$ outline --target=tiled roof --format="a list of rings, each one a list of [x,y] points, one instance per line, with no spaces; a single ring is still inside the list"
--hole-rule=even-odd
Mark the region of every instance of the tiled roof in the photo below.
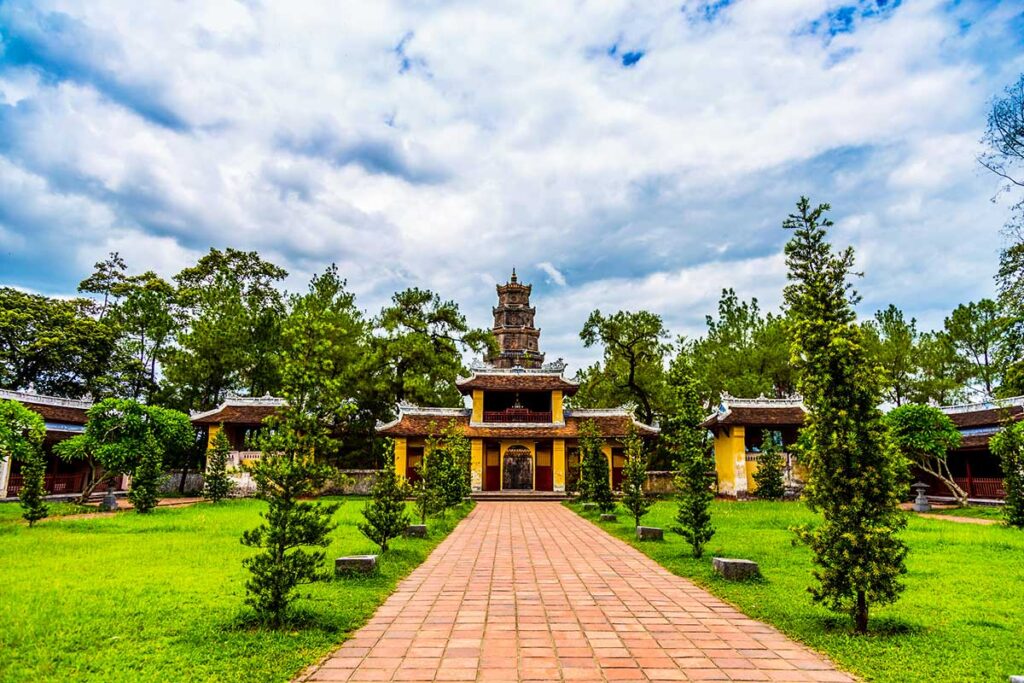
[[[735,425],[746,426],[802,426],[806,413],[801,399],[773,399],[769,398],[743,399],[725,396],[716,412],[709,416],[701,425],[706,428]]]
[[[958,428],[968,428],[999,425],[1008,414],[1018,420],[1024,412],[1024,397],[1016,397],[994,402],[988,402],[941,407],[942,412],[946,413]]]
[[[193,424],[216,424],[221,423],[255,425],[261,424],[263,420],[276,412],[284,403],[284,399],[268,396],[255,398],[254,397],[228,397],[218,408],[200,413],[194,413],[191,417]]]
[[[467,437],[520,438],[576,438],[583,420],[595,420],[603,436],[620,437],[628,435],[631,424],[640,436],[651,437],[658,435],[658,428],[638,423],[628,411],[622,409],[606,410],[586,410],[566,411],[565,423],[555,424],[509,424],[471,423],[471,409],[441,409],[405,408],[396,421],[378,427],[378,434],[401,437],[423,436],[439,432],[453,418]]]
[[[504,371],[482,371],[474,372],[472,376],[467,378],[459,378],[456,383],[458,389],[465,395],[475,389],[498,391],[545,391],[562,390],[567,396],[575,393],[578,388],[578,384],[563,377],[561,373],[549,373],[513,369]]]
[[[15,400],[42,416],[46,421],[63,423],[84,425],[87,421],[86,412],[93,404],[91,401],[56,397],[37,394],[30,392],[0,390],[0,399]]]

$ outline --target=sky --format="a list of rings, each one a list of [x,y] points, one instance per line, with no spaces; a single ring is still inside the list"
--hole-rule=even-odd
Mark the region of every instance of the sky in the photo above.
[[[862,316],[894,303],[931,329],[957,304],[991,295],[1008,207],[996,179],[976,162],[991,100],[1024,72],[1024,1],[818,0],[537,1],[285,2],[0,0],[0,284],[66,297],[108,252],[119,251],[133,273],[151,269],[168,278],[212,247],[254,250],[289,270],[288,289],[300,292],[311,275],[336,262],[364,310],[375,313],[396,290],[419,285],[458,302],[473,325],[489,326],[495,283],[507,281],[512,266],[533,289],[542,349],[576,368],[596,358],[577,337],[589,311],[648,310],[661,314],[672,334],[699,334],[725,286],[771,310],[779,306],[785,279],[783,221],[801,195],[832,205],[834,243],[856,249]]]

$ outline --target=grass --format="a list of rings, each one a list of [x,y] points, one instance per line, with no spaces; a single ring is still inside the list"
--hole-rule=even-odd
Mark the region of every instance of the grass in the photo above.
[[[0,681],[286,681],[328,652],[366,621],[401,578],[417,566],[469,508],[449,517],[446,526],[431,520],[431,539],[401,539],[380,559],[378,575],[365,578],[336,580],[304,587],[297,614],[303,628],[276,631],[251,626],[251,611],[243,605],[246,576],[240,561],[254,552],[238,542],[243,530],[256,526],[265,504],[254,500],[229,500],[218,505],[202,504],[181,508],[159,508],[146,516],[128,512],[88,519],[51,520],[30,529],[20,519],[18,505],[0,505],[0,573],[4,594],[0,604]],[[327,557],[376,552],[375,546],[357,531],[363,500],[343,499]]]
[[[49,517],[57,517],[78,514],[97,512],[97,508],[80,505],[75,503],[55,502],[46,502]],[[0,503],[0,524],[14,522],[22,518],[23,509],[18,502],[11,502],[9,503]]]
[[[933,509],[929,514],[953,516],[995,520],[1000,521],[1004,519],[1001,506],[967,506],[965,507],[953,508]]]
[[[750,616],[773,624],[790,636],[828,655],[841,667],[869,681],[895,682],[924,681],[1006,681],[1011,674],[1024,674],[1024,532],[999,526],[982,526],[911,517],[904,537],[911,550],[907,563],[906,589],[896,604],[872,610],[869,636],[853,635],[847,615],[837,615],[812,604],[806,589],[812,583],[810,550],[792,544],[791,526],[815,521],[817,516],[800,503],[738,502],[715,501],[712,514],[717,531],[701,560],[694,560],[684,539],[673,533],[675,504],[659,501],[644,518],[642,524],[666,528],[665,542],[636,542],[631,521],[620,508],[618,523],[594,523],[627,541],[677,575],[687,577],[735,605]],[[723,580],[711,571],[711,556],[739,557],[759,562],[763,580],[736,583]],[[594,521],[598,513],[580,513]]]

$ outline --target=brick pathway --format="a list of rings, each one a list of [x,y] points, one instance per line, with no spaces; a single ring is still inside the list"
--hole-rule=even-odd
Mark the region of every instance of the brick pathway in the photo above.
[[[379,609],[369,623],[300,681],[607,681],[630,680],[854,681],[849,675],[836,671],[827,660],[666,570],[626,544],[614,538],[557,503],[481,503]]]

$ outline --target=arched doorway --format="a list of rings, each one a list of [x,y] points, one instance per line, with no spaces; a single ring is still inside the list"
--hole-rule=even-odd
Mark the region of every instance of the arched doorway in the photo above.
[[[503,490],[533,490],[533,458],[530,449],[521,445],[513,445],[506,449],[503,460]]]

